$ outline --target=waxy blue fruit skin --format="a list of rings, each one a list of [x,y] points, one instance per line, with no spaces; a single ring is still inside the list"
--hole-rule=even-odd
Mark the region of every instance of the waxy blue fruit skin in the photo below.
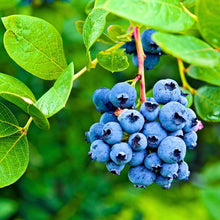
[[[197,140],[198,138],[196,132],[192,131],[184,134],[184,138],[183,139],[187,147],[192,150],[193,149],[197,146]]]
[[[140,151],[146,149],[147,145],[147,139],[145,135],[141,133],[137,133],[139,132],[133,134],[129,137],[128,142],[128,144],[131,146],[134,151]]]
[[[102,139],[107,143],[111,145],[117,143],[121,141],[123,137],[123,131],[119,123],[115,122],[109,122],[105,124],[104,125],[102,131]]]
[[[173,178],[169,178],[158,175],[155,182],[158,186],[159,185],[164,189],[169,189],[171,186],[171,184],[173,180]]]
[[[89,130],[89,138],[90,142],[93,142],[94,141],[102,138],[102,129],[103,131],[104,124],[100,123],[96,123],[92,125]]]
[[[155,30],[149,29],[147,30],[145,30],[141,35],[141,39],[143,47],[143,50],[146,52],[160,54],[162,51],[160,47],[152,40],[152,34],[156,32]]]
[[[124,108],[128,108],[132,107],[135,103],[135,102],[137,95],[135,88],[129,84],[125,82],[121,82],[116,84],[115,85],[111,90],[109,97],[112,104],[116,107]]]
[[[110,89],[106,88],[102,87],[104,88],[100,88],[96,90],[95,91],[93,94],[93,103],[95,104],[97,111],[105,112],[109,111],[113,111],[115,109],[111,102],[110,103],[109,97],[110,93]]]
[[[198,122],[195,112],[191,109],[190,108],[186,108],[186,122],[184,128],[183,126],[183,131],[186,132],[188,132],[193,131],[193,130],[196,126]]]
[[[179,180],[183,180],[187,181],[190,175],[190,173],[188,165],[185,161],[183,161],[179,163],[179,169],[177,175],[178,173],[178,175],[177,179]]]
[[[85,132],[86,139],[85,139],[87,143],[90,143],[89,131],[87,132]]]
[[[144,162],[145,167],[152,171],[155,171],[160,169],[162,165],[162,162],[158,156],[157,153],[153,152],[153,153],[148,154],[145,159]]]
[[[109,160],[110,152],[110,146],[105,143],[101,140],[96,140],[91,144],[90,148],[90,152],[88,154],[92,160],[96,160],[97,162],[104,163],[108,161]]]
[[[111,173],[116,175],[120,175],[120,172],[124,169],[125,165],[126,164],[118,165],[112,161],[108,161],[106,164],[107,170],[111,172]]]
[[[109,111],[111,112],[107,112],[103,113],[100,119],[100,123],[107,124],[105,123],[112,122],[118,122],[117,117],[114,113],[115,112]]]
[[[176,130],[178,131],[168,132],[168,136],[173,136],[181,138],[185,137],[184,136],[183,131],[181,130]]]
[[[155,121],[153,122],[145,123],[143,129],[143,134],[147,137],[148,147],[154,148],[158,147],[159,143],[167,136],[167,132],[162,128],[159,122]]]
[[[142,165],[140,166],[131,167],[128,172],[128,177],[131,182],[137,187],[144,187],[150,185],[154,182],[156,178],[156,174],[147,169],[145,166]]]
[[[130,146],[127,143],[123,142],[119,142],[121,143],[114,144],[111,149],[110,156],[111,160],[114,162],[118,165],[120,165],[125,164],[130,162],[132,157],[132,150]]]
[[[142,164],[144,160],[145,156],[146,158],[147,152],[146,150],[141,150],[143,151],[133,151],[132,158],[130,162],[128,164],[132,166],[137,166]]]
[[[140,112],[144,117],[147,121],[153,121],[157,119],[155,118],[157,118],[159,114],[160,108],[159,104],[155,101],[147,101],[145,102],[141,105]]]
[[[165,104],[172,101],[177,101],[179,100],[181,95],[181,91],[176,81],[175,81],[171,79],[162,79],[164,80],[160,80],[154,85],[153,90],[153,95],[155,100],[160,104]]]
[[[181,91],[181,95],[179,100],[177,101],[180,103],[186,107],[187,107],[188,103],[188,101],[186,97],[188,94],[186,94]]]
[[[119,115],[119,120],[120,124],[124,131],[130,134],[133,133],[140,131],[143,127],[145,121],[144,118],[140,112],[136,110],[126,110]]]
[[[187,119],[186,112],[186,108],[181,104],[177,102],[173,102],[173,101],[164,105],[161,109],[159,115],[159,119],[161,123],[162,127],[168,131],[175,131],[180,130],[185,126],[186,122],[186,117]]]
[[[136,44],[134,39],[133,38],[130,42],[126,42],[121,48],[125,48],[125,52],[128,54],[136,53],[137,52],[136,49]]]
[[[171,178],[177,178],[178,174],[177,174],[179,167],[178,163],[173,163],[171,164],[167,163],[163,163],[160,171],[161,176]]]
[[[186,154],[186,146],[183,140],[180,138],[172,136],[169,136],[162,140],[158,148],[158,152],[157,152],[160,159],[167,163],[174,163],[179,162],[183,160]]]

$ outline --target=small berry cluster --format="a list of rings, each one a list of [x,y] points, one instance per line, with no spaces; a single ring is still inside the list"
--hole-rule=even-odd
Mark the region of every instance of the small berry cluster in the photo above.
[[[141,40],[144,52],[146,56],[145,60],[144,61],[144,66],[145,70],[149,70],[154,68],[158,63],[160,59],[160,56],[163,54],[161,49],[152,39],[152,34],[156,32],[157,31],[150,29],[146,29],[141,35]],[[124,48],[125,48],[125,52],[128,54],[133,54],[133,56],[132,60],[135,66],[138,67],[138,58],[135,41],[133,38],[132,41],[126,43],[121,47]]]
[[[95,91],[93,95],[93,101],[98,111],[101,111],[102,115],[99,122],[91,126],[89,132],[86,131],[87,141],[91,143],[89,155],[91,159],[102,163],[106,163],[106,167],[111,173],[119,175],[127,163],[130,167],[128,174],[128,179],[138,187],[146,187],[154,182],[164,188],[170,188],[172,182],[174,178],[181,180],[188,180],[190,173],[187,163],[183,160],[186,154],[186,148],[191,149],[195,148],[197,144],[197,135],[195,131],[198,125],[198,121],[193,110],[187,107],[187,100],[185,94],[182,93],[177,83],[174,80],[168,79],[157,81],[153,88],[153,97],[148,98],[141,106],[139,111],[135,108],[136,92],[135,88],[126,82],[117,83],[111,90],[107,88],[100,88]]]

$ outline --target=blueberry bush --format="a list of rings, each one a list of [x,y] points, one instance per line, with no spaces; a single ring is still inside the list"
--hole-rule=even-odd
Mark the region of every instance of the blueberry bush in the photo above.
[[[195,193],[204,203],[195,202],[195,206],[205,206],[208,211],[195,212],[193,216],[197,219],[219,219],[218,209],[220,188],[219,181],[219,160],[220,84],[220,31],[219,24],[220,2],[213,0],[159,0],[145,1],[135,0],[94,0],[78,2],[69,0],[10,0],[0,0],[0,13],[2,23],[0,27],[0,110],[0,187],[4,196],[0,200],[5,211],[0,214],[0,219],[19,217],[29,220],[34,212],[37,219],[107,219],[121,210],[119,217],[126,217],[119,204],[125,204],[125,210],[131,215],[126,219],[160,219],[160,214],[144,211],[137,204],[132,208],[127,200],[144,202],[142,197],[133,199],[123,188],[129,180],[136,186],[152,189],[151,201],[162,209],[166,209],[165,205],[153,199],[153,195],[164,196],[172,189],[176,193],[181,187],[181,183],[173,179],[191,180],[183,186],[189,201]],[[161,193],[161,189],[150,185],[154,182],[166,189],[170,188],[172,180],[174,188]],[[115,206],[110,202],[117,193],[113,186],[118,186],[120,198],[115,201]],[[95,199],[98,201],[103,195],[107,201],[99,201],[97,210],[91,207]],[[115,180],[113,176],[105,173],[106,167],[113,174],[122,175]],[[22,193],[20,203],[9,200],[16,194],[17,199]],[[87,155],[100,163],[91,163]],[[84,190],[87,183],[91,183],[91,189]],[[138,190],[130,189],[131,194],[137,195]],[[84,143],[84,132],[87,140],[91,145]],[[174,193],[167,199],[173,202]],[[31,208],[31,203],[36,204],[36,210]],[[102,204],[111,204],[111,208],[107,208]],[[106,163],[105,169],[101,163]],[[92,194],[94,188],[97,192]],[[176,218],[174,213],[171,218]]]

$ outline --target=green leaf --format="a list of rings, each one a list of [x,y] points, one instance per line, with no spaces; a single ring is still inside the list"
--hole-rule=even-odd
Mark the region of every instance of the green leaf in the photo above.
[[[160,33],[158,32],[152,35],[153,39],[162,49],[165,52],[172,55],[172,56],[181,58],[184,61],[188,63],[196,65],[205,67],[209,67],[220,66],[220,53],[216,51],[206,43],[203,41],[197,38],[192,36],[182,35],[176,35],[164,33]]]
[[[0,139],[0,150],[1,148],[0,155],[0,188],[7,186],[13,183],[19,179],[25,171],[28,164],[29,158],[29,151],[27,138],[25,134],[20,132],[13,135],[6,137]]]
[[[190,67],[187,72],[187,75],[195,79],[201,80],[214,85],[220,86],[220,67],[210,68],[206,68],[194,66],[190,66]]]
[[[198,0],[184,0],[182,1],[185,7],[188,8],[194,7],[196,3]]]
[[[85,9],[85,13],[88,14],[93,10],[94,6],[95,0],[89,0],[89,1],[86,6]]]
[[[53,87],[46,93],[37,101],[36,106],[48,117],[50,117],[55,114],[63,108],[65,107],[67,101],[71,91],[73,83],[74,75],[74,67],[72,62],[66,69],[59,77],[56,81]]]
[[[116,49],[118,50],[106,51],[102,51],[97,54],[98,63],[104,68],[112,72],[115,72],[122,71],[128,68],[129,65],[127,56],[125,55],[124,54],[124,49]]]
[[[180,32],[184,31],[188,29],[193,25],[194,21],[183,9],[181,5],[179,0],[134,0],[130,1],[126,0],[96,0],[95,7],[104,9],[126,19],[142,24],[155,29],[172,32]]]
[[[17,132],[22,129],[19,126],[17,121],[14,115],[5,105],[0,102],[0,138],[4,137],[9,136]]]
[[[89,50],[93,44],[94,44],[104,31],[106,20],[105,20],[108,13],[107,11],[100,9],[94,9],[88,16],[85,22],[83,29],[83,39],[88,52]]]
[[[63,49],[63,45],[61,36],[53,26],[45,21],[41,19],[34,17],[23,15],[13,15],[11,16],[2,18],[3,23],[7,30],[4,36],[4,44],[7,52],[12,59],[19,65],[27,71],[36,76],[43,79],[48,80],[56,79],[67,66]]]
[[[11,76],[1,73],[0,74],[0,96],[16,105],[31,116],[32,116],[35,123],[38,127],[45,130],[49,129],[49,123],[47,119],[43,113],[36,107],[35,103],[36,101],[34,96],[30,89],[23,83],[17,79]]]
[[[188,103],[187,107],[189,108],[193,103],[193,96],[190,91],[187,90],[181,87],[180,86],[181,91],[185,94],[189,94],[186,96]]]
[[[194,100],[196,111],[201,118],[206,121],[213,122],[219,122],[220,120],[220,87],[210,86],[204,86],[197,90],[197,91],[194,97]]]
[[[204,39],[214,47],[220,49],[220,25],[219,27],[220,21],[220,1],[218,0],[208,0],[210,1],[204,0],[198,0],[198,2],[196,6],[196,14],[198,18],[198,26],[201,33]]]
[[[151,89],[148,91],[147,90],[146,97],[153,97],[153,88]]]
[[[111,27],[110,25],[108,29],[108,33],[110,37],[110,38],[118,42],[124,42],[122,41],[128,42],[126,41],[131,41],[131,37],[121,26],[117,25],[111,25]]]
[[[9,9],[15,7],[20,0],[9,0],[11,1],[7,0],[0,0],[0,10]]]
[[[79,20],[77,21],[76,22],[76,28],[79,34],[82,35],[83,33],[83,27],[85,23],[85,21]]]

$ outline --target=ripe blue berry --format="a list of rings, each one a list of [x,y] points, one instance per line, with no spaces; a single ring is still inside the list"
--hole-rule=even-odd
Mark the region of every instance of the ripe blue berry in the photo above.
[[[105,123],[112,122],[118,122],[117,117],[114,113],[114,112],[109,111],[111,112],[106,112],[102,115],[100,119],[100,123],[107,124]]]
[[[147,138],[148,146],[152,148],[156,148],[159,144],[167,135],[166,131],[162,128],[159,122],[155,121],[153,122],[145,123],[143,129],[143,133]]]
[[[183,139],[185,143],[189,150],[190,149],[194,149],[197,145],[197,137],[198,139],[196,132],[192,131],[184,134],[184,139]]]
[[[184,159],[186,152],[186,146],[184,142],[181,138],[170,136],[169,136],[162,140],[158,148],[158,155],[160,158],[162,160],[167,163],[174,163],[182,161]]]
[[[120,175],[120,172],[124,169],[125,165],[126,164],[118,165],[112,161],[108,161],[106,164],[107,170],[111,172],[113,174]]]
[[[143,116],[144,116],[147,121],[152,121],[156,120],[157,116],[158,118],[160,108],[158,103],[155,101],[148,101],[144,102],[141,106],[140,111]]]
[[[164,177],[159,175],[158,175],[155,182],[158,186],[159,185],[164,189],[169,189],[171,186],[171,184],[173,180],[173,178]]]
[[[140,151],[146,149],[147,145],[147,139],[145,135],[141,133],[135,133],[131,135],[128,140],[128,144],[131,146],[134,151]]]
[[[162,162],[158,156],[157,153],[153,152],[154,153],[149,153],[151,154],[147,155],[144,161],[144,163],[145,167],[152,171],[156,171],[160,169],[162,164]]]
[[[110,98],[110,100],[115,107],[125,108],[129,108],[133,106],[135,102],[137,94],[135,88],[129,84],[125,82],[120,82],[122,83],[117,83],[111,90],[109,98]]]
[[[178,174],[177,172],[178,176],[177,179],[182,180],[183,180],[187,181],[190,175],[190,173],[188,165],[185,161],[181,161],[183,162],[180,162],[179,167]]]
[[[121,48],[125,48],[125,52],[128,54],[136,53],[136,44],[134,39],[133,38],[130,42],[126,42]]]
[[[139,111],[135,110],[125,110],[124,113],[123,111],[119,117],[119,121],[121,125],[121,126],[125,132],[130,133],[128,134],[140,131],[143,127],[145,121],[144,118]]]
[[[96,90],[95,91],[93,94],[93,103],[95,104],[97,111],[105,112],[109,111],[113,111],[115,109],[113,105],[112,104],[109,99],[110,89],[106,88],[100,88]]]
[[[165,80],[160,80],[154,85],[153,90],[153,95],[156,101],[160,104],[165,104],[171,101],[177,101],[179,100],[181,95],[181,91],[176,81],[175,81],[171,79],[163,79]]]
[[[102,137],[105,142],[111,145],[116,143],[120,142],[123,137],[123,132],[121,127],[119,123],[115,122],[110,122],[106,123],[103,127],[102,132]]]
[[[181,91],[181,95],[179,100],[177,101],[180,103],[186,107],[187,107],[188,103],[188,101],[186,97],[188,94],[186,94]]]
[[[104,126],[102,123],[96,123],[92,125],[89,130],[89,138],[90,142],[93,142],[94,141],[102,138],[102,130]]]
[[[183,130],[184,132],[188,132],[193,131],[193,130],[196,126],[198,124],[198,120],[197,120],[195,112],[191,109],[190,108],[186,108],[186,123],[184,127],[183,126]]]
[[[177,174],[179,167],[178,163],[173,163],[171,164],[167,163],[163,163],[161,168],[160,173],[163,177],[173,178],[177,178],[178,175]]]
[[[185,126],[186,122],[186,109],[184,106],[177,102],[173,102],[173,101],[164,105],[161,109],[159,115],[159,119],[161,123],[163,128],[169,131],[176,131],[181,129]]]
[[[105,143],[101,140],[96,140],[91,144],[90,148],[90,152],[88,154],[92,160],[96,160],[97,162],[104,163],[108,161],[109,160],[110,150],[110,146]]]
[[[168,132],[168,136],[172,136],[182,138],[184,137],[183,131],[181,130],[176,130],[178,131]]]
[[[130,162],[130,161],[132,157],[132,150],[130,146],[127,143],[123,142],[119,142],[121,143],[114,144],[111,149],[110,156],[111,160],[117,164],[118,165],[125,164],[129,162]]]
[[[128,172],[128,177],[131,182],[137,187],[144,187],[150,185],[154,182],[156,178],[156,174],[147,169],[145,166],[141,165],[139,166],[131,167]]]
[[[146,158],[147,152],[146,150],[140,150],[142,151],[138,151],[134,152],[136,151],[133,152],[131,160],[128,164],[132,166],[137,166],[142,164],[144,160],[145,156]]]

